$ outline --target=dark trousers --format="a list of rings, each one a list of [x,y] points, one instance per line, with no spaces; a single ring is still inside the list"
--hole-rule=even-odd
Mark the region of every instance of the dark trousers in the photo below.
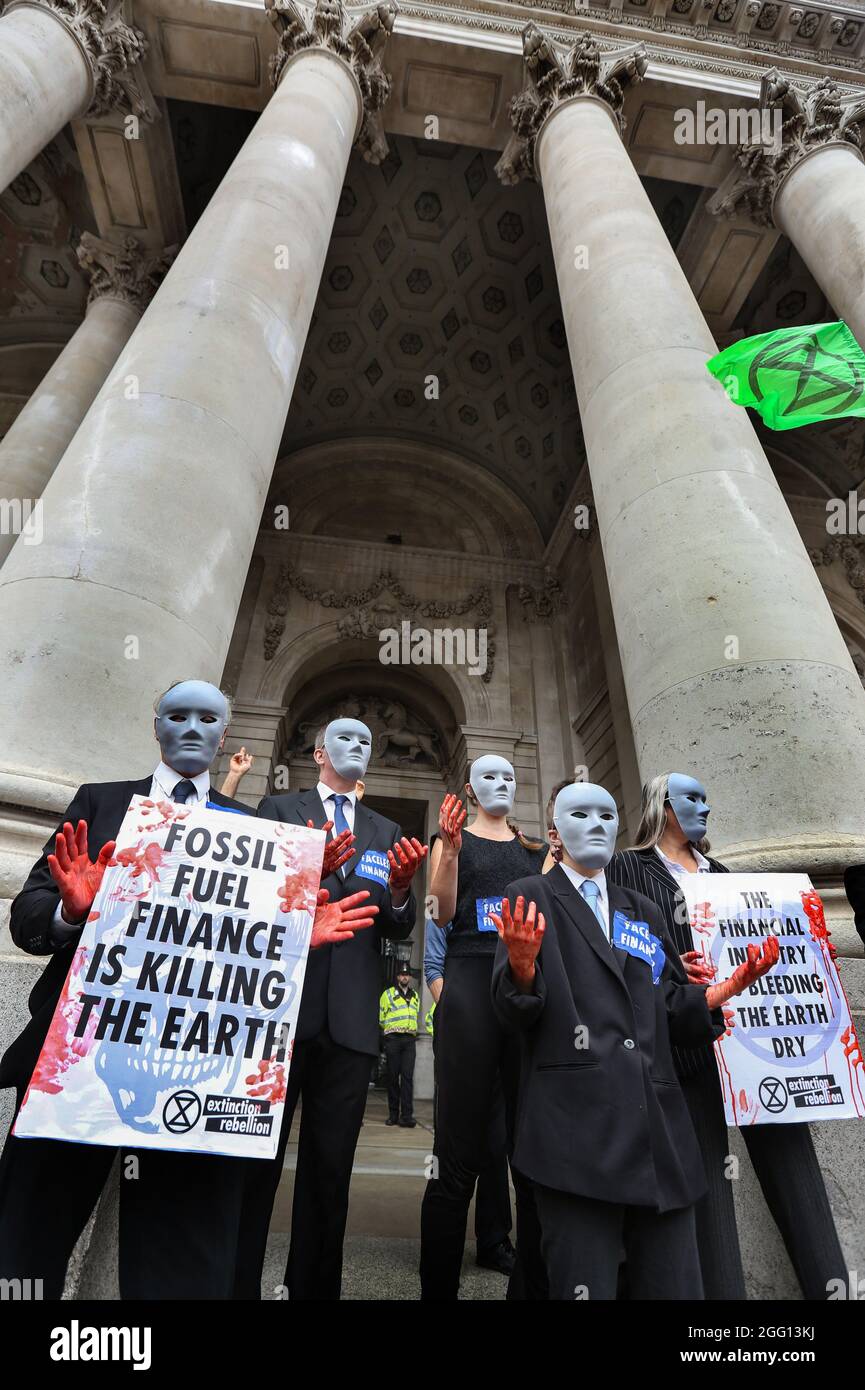
[[[636,1300],[692,1300],[702,1298],[693,1206],[664,1213],[648,1208],[623,1206],[534,1185],[542,1233],[542,1249],[549,1280],[549,1299],[571,1301],[615,1301],[622,1247],[627,1261],[629,1297]]]
[[[122,1300],[228,1299],[232,1296],[234,1254],[238,1236],[246,1159],[123,1148],[120,1154],[119,1275]],[[61,1299],[69,1257],[100,1195],[118,1150],[112,1147],[34,1139],[19,1139],[9,1134],[0,1161],[0,1278],[41,1279],[44,1299]]]
[[[500,1084],[497,1083],[487,1147],[487,1161],[478,1176],[475,1194],[475,1233],[478,1254],[493,1250],[509,1237],[512,1226],[512,1217],[508,1173],[507,1142],[504,1103]]]
[[[295,1107],[300,1097],[302,1106],[291,1224],[291,1240],[284,1282],[290,1299],[336,1300],[340,1298],[344,1234],[347,1218],[352,1165],[366,1103],[373,1057],[339,1046],[325,1029],[314,1038],[294,1045],[277,1157],[270,1161],[247,1160],[237,1259],[234,1298],[260,1300],[261,1280],[272,1208],[283,1169],[284,1157]]]
[[[387,1068],[387,1082],[389,1117],[394,1120],[402,1119],[409,1120],[413,1118],[413,1081],[416,1053],[416,1041],[414,1035],[405,1033],[385,1035],[384,1046]]]
[[[826,1300],[830,1279],[847,1279],[846,1267],[810,1132],[806,1124],[764,1124],[742,1128],[744,1141],[768,1206],[782,1237],[806,1300]],[[730,1145],[717,1069],[713,1064],[697,1075],[681,1081],[706,1170],[710,1190],[696,1205],[697,1236],[706,1298],[710,1300],[744,1300],[746,1295],[735,1216],[732,1181],[726,1175]]]
[[[444,988],[435,1015],[436,1039],[437,1105],[434,1153],[437,1175],[428,1181],[421,1209],[421,1272],[422,1299],[447,1301],[457,1299],[469,1207],[478,1176],[489,1162],[488,1140],[497,1079],[501,1084],[506,1110],[509,1153],[512,1149],[519,1069],[518,1040],[502,1031],[493,1011],[490,997],[492,957],[448,957]],[[544,1299],[546,1282],[540,1251],[540,1234],[531,1183],[512,1169],[516,1197],[517,1265],[509,1287],[508,1297]]]

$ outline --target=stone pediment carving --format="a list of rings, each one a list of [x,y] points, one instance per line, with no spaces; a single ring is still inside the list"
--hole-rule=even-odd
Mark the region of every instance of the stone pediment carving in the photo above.
[[[337,623],[338,637],[346,639],[377,638],[383,629],[398,629],[407,620],[416,625],[422,619],[434,620],[470,616],[486,629],[486,669],[481,678],[486,683],[492,678],[495,657],[494,626],[491,619],[492,601],[489,588],[485,585],[459,599],[448,601],[425,600],[405,589],[398,578],[391,571],[384,571],[363,591],[341,591],[318,588],[304,579],[288,561],[282,565],[267,607],[264,641],[264,659],[271,660],[277,651],[285,631],[290,592],[293,588],[303,597],[324,607],[349,610]]]
[[[409,711],[402,702],[388,697],[350,695],[337,702],[328,705],[319,711],[314,719],[306,719],[299,724],[289,742],[289,757],[299,759],[311,756],[318,730],[334,718],[355,718],[367,724],[373,735],[373,751],[370,767],[381,766],[402,769],[429,769],[444,772],[446,759],[441,738],[437,730],[413,711]]]

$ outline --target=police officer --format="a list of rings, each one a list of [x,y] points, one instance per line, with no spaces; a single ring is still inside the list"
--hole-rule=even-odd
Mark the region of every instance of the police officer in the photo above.
[[[416,1123],[413,1114],[413,1082],[420,997],[412,987],[409,967],[403,962],[397,968],[396,984],[384,990],[380,998],[379,1023],[384,1036],[384,1045],[387,1067],[389,1115],[386,1124],[390,1126],[415,1127]]]

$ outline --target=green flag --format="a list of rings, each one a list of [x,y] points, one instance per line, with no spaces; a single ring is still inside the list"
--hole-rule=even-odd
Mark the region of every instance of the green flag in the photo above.
[[[771,429],[784,430],[844,416],[865,416],[865,354],[846,323],[838,322],[778,330],[737,341],[707,362],[707,370],[721,382],[734,404],[753,407]]]

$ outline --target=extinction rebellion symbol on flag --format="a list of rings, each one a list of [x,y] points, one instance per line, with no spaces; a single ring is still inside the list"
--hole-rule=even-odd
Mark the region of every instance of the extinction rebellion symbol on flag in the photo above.
[[[754,408],[771,429],[784,430],[843,416],[865,416],[865,353],[846,324],[839,322],[778,330],[736,341],[707,362],[707,371],[721,383],[729,399],[738,406]]]
[[[764,399],[760,376],[769,372],[768,391],[777,392],[779,384],[776,373],[789,373],[789,385],[794,387],[792,397],[780,412],[782,416],[789,416],[799,411],[812,415],[818,407],[821,415],[840,415],[859,400],[863,392],[863,377],[855,361],[823,348],[816,333],[805,331],[800,338],[765,346],[754,358],[749,369],[749,383],[758,402]]]

